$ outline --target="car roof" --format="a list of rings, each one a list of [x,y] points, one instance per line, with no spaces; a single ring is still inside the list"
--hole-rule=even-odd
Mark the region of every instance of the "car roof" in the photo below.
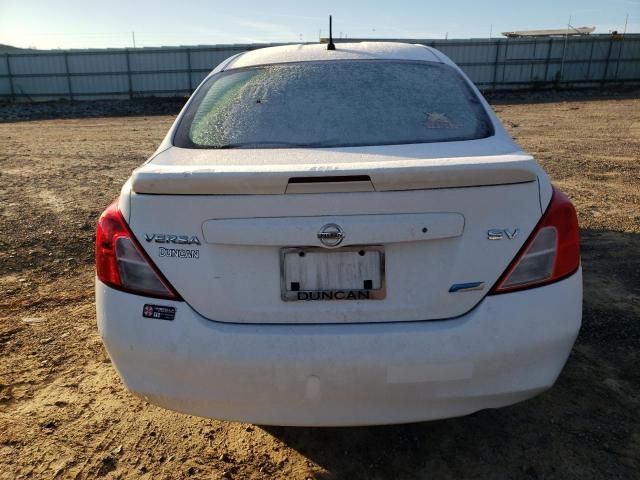
[[[343,43],[336,43],[336,50],[327,50],[327,44],[300,44],[271,47],[254,50],[233,57],[222,69],[226,70],[261,65],[294,62],[332,60],[379,59],[421,61],[448,63],[448,59],[434,49],[423,45],[392,42],[375,42]]]

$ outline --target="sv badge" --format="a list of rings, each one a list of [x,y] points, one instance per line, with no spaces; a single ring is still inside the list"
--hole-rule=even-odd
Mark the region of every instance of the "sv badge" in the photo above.
[[[487,232],[487,238],[490,240],[500,240],[505,239],[513,240],[518,236],[519,232],[519,228],[515,228],[513,229],[489,229]]]

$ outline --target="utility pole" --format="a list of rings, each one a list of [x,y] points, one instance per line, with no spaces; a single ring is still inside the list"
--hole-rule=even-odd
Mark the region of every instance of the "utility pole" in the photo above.
[[[136,48],[135,31],[134,33],[132,30],[131,35],[132,33],[132,38],[133,48]]]
[[[490,26],[489,39],[493,38],[492,37],[492,29],[493,25],[491,23]]]
[[[623,32],[623,36],[626,35],[627,28],[629,15],[628,12],[626,15],[624,27]]]

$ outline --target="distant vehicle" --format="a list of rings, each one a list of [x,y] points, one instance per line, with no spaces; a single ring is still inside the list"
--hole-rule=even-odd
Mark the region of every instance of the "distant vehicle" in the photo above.
[[[99,218],[96,241],[96,292],[98,327],[116,370],[129,390],[156,405],[195,415],[262,424],[332,426],[402,423],[457,416],[526,400],[552,386],[564,365],[580,328],[582,286],[578,225],[574,208],[566,196],[551,185],[543,169],[511,139],[475,86],[448,57],[429,47],[397,43],[339,43],[333,51],[322,45],[289,45],[246,52],[223,61],[197,88],[155,154],[130,177],[118,198]]]
[[[569,26],[562,29],[551,29],[533,30],[519,31],[503,32],[502,35],[512,38],[529,37],[539,37],[562,36],[579,36],[588,35],[594,32],[597,28],[593,27],[575,27]]]

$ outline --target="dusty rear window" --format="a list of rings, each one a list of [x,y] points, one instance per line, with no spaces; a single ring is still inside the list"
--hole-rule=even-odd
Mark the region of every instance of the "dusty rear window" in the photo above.
[[[491,124],[476,95],[454,69],[445,65],[425,62],[364,61],[359,60],[289,63],[233,70],[215,75],[199,90],[180,123],[174,141],[176,146],[188,148],[253,148],[332,147],[419,143],[477,139],[492,135]]]

